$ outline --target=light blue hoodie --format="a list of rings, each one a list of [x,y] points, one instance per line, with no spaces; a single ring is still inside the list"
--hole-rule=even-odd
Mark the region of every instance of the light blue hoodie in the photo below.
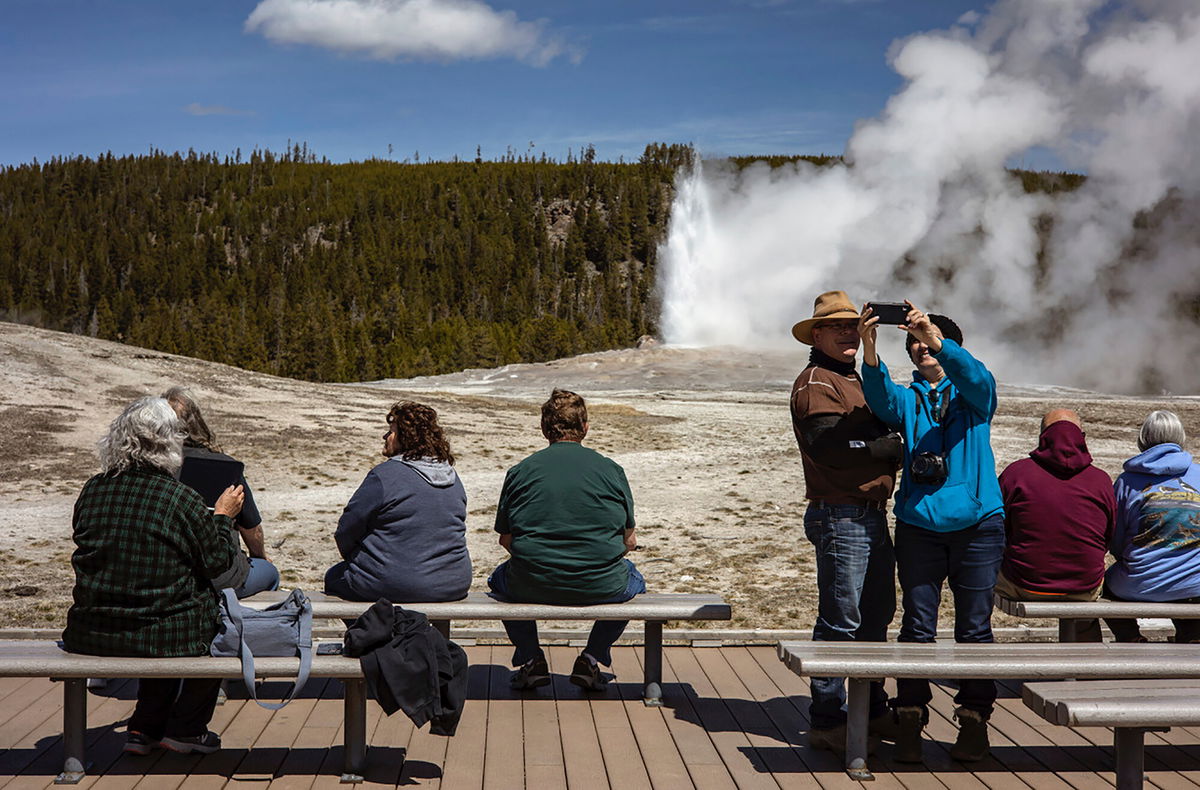
[[[1118,516],[1110,551],[1116,560],[1106,573],[1106,582],[1115,595],[1129,600],[1169,601],[1200,596],[1200,467],[1194,463],[1191,455],[1175,443],[1164,443],[1152,447],[1125,462],[1124,471],[1114,483]]]
[[[861,365],[861,379],[867,405],[875,415],[902,434],[904,441],[903,475],[895,497],[895,515],[898,520],[933,531],[950,532],[965,529],[1004,511],[990,440],[990,422],[997,408],[996,380],[984,365],[951,339],[946,339],[935,356],[946,376],[934,387],[917,372],[908,388],[893,383],[881,358],[878,367]],[[948,478],[940,484],[915,483],[910,471],[913,455],[921,452],[945,453]],[[930,393],[935,393],[939,403],[948,398],[949,404],[940,422],[935,419]]]

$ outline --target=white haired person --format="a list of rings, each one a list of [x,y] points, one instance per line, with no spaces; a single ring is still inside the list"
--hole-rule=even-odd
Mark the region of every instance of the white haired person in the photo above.
[[[75,585],[63,637],[65,650],[92,655],[166,657],[207,655],[218,625],[217,594],[212,582],[225,574],[232,587],[238,585],[238,548],[232,522],[242,507],[242,489],[232,485],[220,495],[211,513],[198,493],[176,480],[182,461],[183,425],[165,399],[145,397],[133,402],[114,420],[98,446],[101,471],[85,483],[74,508],[73,523]],[[208,730],[221,680],[148,678],[139,680],[137,703],[127,727],[126,753],[145,754],[160,746],[181,753],[211,753],[220,748],[220,737]]]
[[[183,462],[179,477],[182,482],[196,489],[210,507],[228,484],[240,485],[245,493],[242,509],[234,521],[248,554],[249,572],[244,582],[233,590],[239,599],[265,591],[278,589],[280,581],[279,570],[266,556],[262,519],[251,490],[244,476],[242,463],[223,452],[207,423],[198,404],[186,389],[178,386],[167,390],[163,395],[183,423],[186,433],[183,446]]]
[[[1116,558],[1105,575],[1105,594],[1115,600],[1200,603],[1200,468],[1183,448],[1187,436],[1180,418],[1172,411],[1158,410],[1151,412],[1142,424],[1138,442],[1140,453],[1124,462],[1124,471],[1114,483],[1118,516],[1109,552]],[[1107,623],[1118,642],[1146,641],[1134,619],[1107,619]],[[1200,620],[1176,619],[1175,642],[1200,642]]]

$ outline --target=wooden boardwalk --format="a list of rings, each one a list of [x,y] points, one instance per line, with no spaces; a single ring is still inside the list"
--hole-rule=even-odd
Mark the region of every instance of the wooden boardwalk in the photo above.
[[[832,754],[808,749],[803,734],[807,727],[807,682],[784,668],[770,646],[705,648],[667,647],[665,653],[666,708],[645,708],[640,701],[640,650],[617,647],[614,667],[620,678],[604,696],[585,694],[565,680],[578,649],[550,647],[553,685],[519,695],[508,688],[507,646],[467,647],[471,663],[469,699],[456,737],[443,739],[413,728],[403,714],[385,718],[373,702],[368,709],[369,754],[364,787],[401,786],[551,790],[558,788],[833,788],[858,790]],[[275,714],[237,698],[218,708],[212,727],[223,735],[224,750],[203,758],[158,752],[146,757],[122,756],[123,720],[132,711],[133,682],[115,683],[103,696],[89,695],[89,756],[92,774],[79,786],[102,788],[337,788],[341,761],[341,689],[336,681],[314,681],[301,697]],[[969,768],[952,761],[947,750],[954,737],[952,691],[937,687],[926,748],[927,767],[892,763],[886,743],[871,763],[877,778],[873,788],[1000,790],[1031,788],[1105,790],[1113,786],[1110,730],[1072,729],[1051,726],[1034,717],[1009,688],[1004,690],[992,723],[993,757]],[[61,689],[47,680],[0,679],[0,788],[49,788],[61,762]],[[1149,784],[1167,790],[1196,790],[1200,785],[1200,731],[1179,727],[1167,733],[1146,735]]]

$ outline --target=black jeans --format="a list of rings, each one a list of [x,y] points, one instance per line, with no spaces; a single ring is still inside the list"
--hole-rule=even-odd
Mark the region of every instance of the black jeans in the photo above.
[[[961,643],[989,643],[993,641],[990,620],[993,603],[993,590],[1005,547],[1003,515],[993,515],[966,529],[950,532],[936,532],[902,522],[897,522],[895,542],[898,576],[903,595],[903,614],[899,642],[935,642],[943,582],[948,582],[954,598],[955,618],[955,641]],[[986,679],[962,679],[954,701],[960,706],[990,717],[997,693],[994,681]],[[921,679],[898,679],[895,707],[927,706],[932,697],[929,681]]]
[[[221,683],[219,678],[190,678],[186,679],[170,678],[144,678],[139,680],[137,703],[134,711],[128,722],[128,730],[140,732],[154,741],[166,736],[188,737],[204,735],[213,715]]]

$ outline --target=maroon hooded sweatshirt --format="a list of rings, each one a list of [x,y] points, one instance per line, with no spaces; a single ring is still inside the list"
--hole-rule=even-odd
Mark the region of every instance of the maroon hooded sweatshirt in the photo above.
[[[1003,575],[1014,584],[1031,591],[1052,594],[1079,593],[1095,589],[1103,583],[1106,550],[1114,529],[1116,505],[1112,481],[1107,473],[1092,465],[1083,432],[1071,422],[1057,421],[1042,431],[1038,448],[1028,458],[1017,461],[1006,468],[999,479],[1005,506],[1007,546],[1002,566]]]

